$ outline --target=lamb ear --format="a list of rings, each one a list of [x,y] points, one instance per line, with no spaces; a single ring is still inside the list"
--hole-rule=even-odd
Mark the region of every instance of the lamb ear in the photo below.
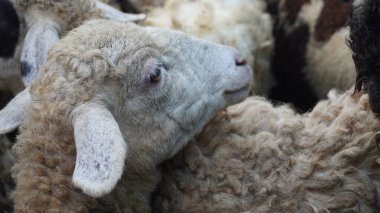
[[[43,64],[46,60],[48,52],[51,46],[59,40],[59,27],[57,23],[53,21],[46,17],[36,17],[39,15],[33,14],[35,17],[30,17],[31,19],[27,33],[24,42],[21,57],[21,72],[23,81],[26,86],[28,86],[36,76],[39,69]]]
[[[13,98],[0,112],[0,134],[4,134],[10,132],[18,127],[23,121],[25,117],[26,113],[27,106],[30,104],[31,100],[29,90],[29,88],[26,88],[26,89]]]
[[[115,186],[122,175],[127,151],[127,146],[117,123],[110,111],[100,104],[91,102],[80,105],[73,110],[73,119],[74,135],[77,154],[75,168],[73,176],[73,181],[74,185],[82,189],[87,194],[93,197],[100,197],[110,192]]]
[[[114,8],[104,3],[97,0],[96,3],[96,7],[102,11],[103,13],[103,17],[108,19],[113,20],[125,22],[130,22],[143,21],[146,17],[146,15],[144,14],[130,14],[121,12]]]

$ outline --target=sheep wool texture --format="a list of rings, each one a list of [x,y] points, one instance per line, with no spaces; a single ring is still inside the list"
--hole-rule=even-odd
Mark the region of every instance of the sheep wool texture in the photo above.
[[[110,62],[102,59],[102,55],[99,50],[88,50],[87,45],[101,45],[96,43],[89,44],[85,43],[76,47],[72,45],[73,40],[63,38],[49,54],[47,62],[31,86],[31,94],[34,98],[33,103],[28,110],[29,115],[20,127],[20,134],[17,139],[17,143],[12,147],[18,161],[12,169],[12,176],[16,183],[16,188],[13,194],[15,212],[47,212],[90,212],[94,211],[105,212],[118,212],[111,203],[115,203],[115,198],[108,202],[108,196],[101,199],[96,199],[84,194],[79,188],[73,187],[72,182],[72,176],[75,165],[76,150],[71,122],[61,117],[67,117],[75,106],[88,100],[92,99],[97,87],[118,77],[117,70],[109,68]],[[105,46],[109,39],[102,39],[104,34],[95,34],[92,29],[96,29],[96,23],[88,24],[80,30],[74,29],[71,33],[71,39],[84,40],[84,36],[89,40],[103,42]],[[111,25],[109,35],[116,37],[122,37],[122,33],[118,34],[113,32]],[[55,68],[54,72],[48,71]]]
[[[0,70],[1,76],[0,83],[0,89],[10,89],[16,94],[21,91],[24,87],[21,80],[20,65],[20,59],[28,24],[26,23],[31,20],[25,20],[27,11],[35,10],[43,11],[45,15],[49,14],[49,17],[56,21],[59,25],[62,31],[62,35],[81,24],[86,20],[93,18],[100,18],[101,11],[95,7],[95,2],[91,0],[61,1],[51,0],[53,1],[39,0],[31,0],[27,1],[17,0],[12,0],[12,2],[20,19],[20,34],[18,37],[18,43],[12,56],[8,58],[0,58]]]
[[[179,30],[209,41],[234,47],[241,52],[254,71],[254,76],[253,91],[255,94],[266,95],[273,84],[270,72],[270,60],[272,48],[272,25],[270,17],[265,11],[266,7],[265,1],[259,0],[236,0],[232,1],[228,0],[221,1],[207,0],[199,0],[195,1],[187,0],[166,0],[163,8],[151,8],[147,14],[148,17],[144,24],[145,25]]]
[[[101,11],[95,7],[95,1],[91,0],[62,1],[56,0],[49,1],[43,0],[30,0],[26,1],[20,0],[13,0],[13,1],[18,12],[19,16],[24,17],[26,11],[32,9],[37,9],[41,11],[47,12],[48,11],[54,16],[54,20],[62,26],[66,26],[62,29],[69,31],[83,23],[86,20],[93,18],[101,18]]]
[[[353,90],[342,94],[329,92],[329,100],[322,101],[309,113],[303,115],[295,113],[291,108],[285,105],[274,107],[266,100],[260,97],[250,97],[243,102],[228,108],[214,119],[193,142],[174,158],[163,164],[163,179],[157,190],[153,204],[155,211],[162,212],[300,212],[379,212],[378,198],[380,174],[380,152],[376,147],[377,132],[380,128],[379,121],[369,110],[368,95],[352,94]]]

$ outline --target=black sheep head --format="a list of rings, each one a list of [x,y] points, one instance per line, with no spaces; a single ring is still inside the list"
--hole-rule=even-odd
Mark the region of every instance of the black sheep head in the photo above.
[[[355,63],[357,74],[355,89],[355,91],[365,90],[369,95],[370,106],[373,112],[380,113],[380,1],[376,0],[363,0],[355,2],[349,23],[350,33],[348,43],[351,49],[352,49],[353,59]]]

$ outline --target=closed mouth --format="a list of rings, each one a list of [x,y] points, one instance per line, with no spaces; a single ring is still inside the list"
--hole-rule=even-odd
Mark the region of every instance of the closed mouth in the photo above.
[[[224,93],[224,94],[229,95],[231,95],[245,91],[247,91],[249,89],[249,85],[247,85],[245,86],[235,90],[226,90]]]

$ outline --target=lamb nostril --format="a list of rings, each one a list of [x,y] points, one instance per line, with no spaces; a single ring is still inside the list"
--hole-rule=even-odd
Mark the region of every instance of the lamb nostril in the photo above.
[[[235,56],[235,62],[236,66],[243,66],[247,65],[247,61],[241,56],[237,56],[236,58]]]

